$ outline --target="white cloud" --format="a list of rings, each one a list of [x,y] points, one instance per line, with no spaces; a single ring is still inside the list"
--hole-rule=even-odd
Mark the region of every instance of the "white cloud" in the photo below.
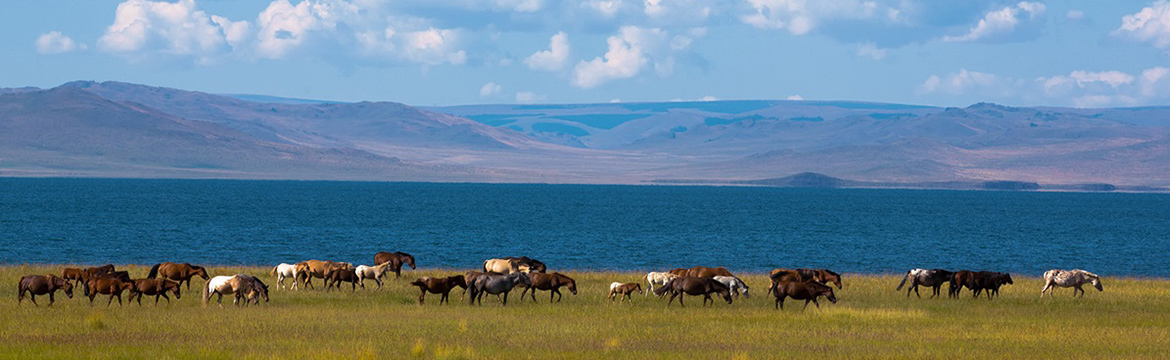
[[[846,0],[744,0],[751,6],[754,11],[740,17],[741,22],[763,29],[783,29],[795,35],[807,34],[824,20],[837,19],[860,19],[871,18],[880,13],[878,3],[874,1]],[[891,14],[889,10],[884,14]]]
[[[1111,33],[1115,36],[1139,42],[1150,43],[1156,47],[1163,48],[1170,46],[1170,3],[1165,0],[1159,0],[1144,8],[1137,13],[1124,16],[1120,27]]]
[[[643,0],[643,11],[646,16],[653,20],[658,24],[704,24],[712,14],[713,10],[710,6],[719,2],[704,0]]]
[[[516,103],[529,104],[540,102],[542,102],[547,98],[543,95],[538,94],[531,92],[516,92]]]
[[[608,50],[605,54],[592,60],[579,62],[574,69],[573,85],[583,88],[592,88],[613,80],[631,78],[638,74],[650,63],[661,77],[672,73],[675,62],[672,53],[684,50],[693,42],[693,37],[705,35],[705,29],[699,30],[693,29],[686,34],[681,34],[671,37],[667,31],[656,28],[641,28],[633,26],[623,26],[617,35],[611,36],[607,39]]]
[[[972,28],[965,34],[961,36],[944,36],[942,41],[951,42],[965,42],[990,40],[1003,38],[1011,35],[1022,22],[1041,20],[1045,13],[1046,7],[1043,3],[1033,2],[1019,2],[1018,4],[989,12]]]
[[[788,96],[786,99],[790,101],[802,101],[805,99],[800,95],[790,95],[792,96]]]
[[[591,0],[580,3],[580,7],[596,12],[606,18],[612,18],[628,7],[624,0]]]
[[[530,68],[538,70],[553,71],[557,71],[563,68],[567,61],[570,50],[570,46],[567,33],[559,32],[551,37],[549,45],[549,50],[539,51],[533,54],[525,60],[525,64]]]
[[[1143,71],[1137,76],[1116,70],[1104,71],[1075,70],[1063,75],[1040,77],[1031,82],[1008,77],[965,70],[943,76],[931,76],[919,87],[924,93],[957,96],[976,96],[982,100],[999,100],[1035,102],[1047,105],[1069,105],[1077,107],[1131,106],[1164,103],[1170,99],[1170,67],[1153,67]]]
[[[1143,71],[1139,82],[1142,96],[1148,98],[1161,98],[1170,95],[1170,77],[1166,76],[1170,74],[1170,69],[1163,67],[1154,67]]]
[[[479,91],[480,97],[486,97],[498,95],[503,91],[502,86],[493,82],[488,82],[481,87]]]
[[[888,53],[887,49],[878,48],[875,44],[871,42],[867,42],[862,44],[858,46],[857,52],[857,56],[870,58],[874,60],[881,60],[885,58]]]
[[[1015,95],[1023,82],[1019,80],[1007,77],[1003,77],[992,74],[962,69],[960,71],[943,76],[931,75],[919,88],[926,93],[941,93],[954,95],[967,94],[973,94],[996,98],[1002,98]]]
[[[58,31],[51,31],[51,32],[40,35],[35,43],[38,54],[61,54],[75,51],[84,50],[88,47],[84,44],[76,43],[74,40]]]
[[[1083,20],[1085,17],[1085,13],[1081,10],[1071,9],[1066,12],[1066,18],[1070,20]]]
[[[716,97],[708,95],[709,96],[705,96],[699,99],[699,101],[704,102],[718,101],[720,99]]]
[[[494,0],[496,7],[499,8],[522,13],[530,13],[540,11],[543,6],[543,0]]]
[[[194,0],[182,0],[173,3],[160,1],[129,0],[117,5],[114,22],[98,40],[98,47],[104,51],[116,53],[125,53],[154,52],[171,55],[194,56],[206,62],[211,57],[231,50],[223,28],[203,11],[197,9]]]

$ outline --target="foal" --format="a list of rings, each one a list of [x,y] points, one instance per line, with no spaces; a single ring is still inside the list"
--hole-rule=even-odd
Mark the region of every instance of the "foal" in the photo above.
[[[644,292],[641,287],[640,283],[627,283],[613,282],[610,286],[610,291],[607,297],[607,300],[613,301],[620,295],[622,296],[621,303],[628,299],[632,301],[631,295],[635,290],[642,295]]]

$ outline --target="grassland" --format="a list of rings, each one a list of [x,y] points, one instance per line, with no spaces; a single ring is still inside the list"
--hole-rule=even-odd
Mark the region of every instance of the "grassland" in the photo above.
[[[1062,289],[1055,298],[1039,299],[1040,279],[1019,277],[994,301],[971,299],[968,291],[961,300],[908,298],[894,290],[898,277],[845,274],[845,288],[838,291],[839,304],[801,310],[801,302],[789,300],[784,311],[773,310],[771,297],[764,296],[767,280],[761,275],[742,277],[758,293],[750,298],[703,308],[698,298],[690,298],[685,309],[651,296],[637,296],[632,303],[612,304],[603,300],[611,281],[637,282],[639,274],[627,273],[568,272],[579,281],[580,294],[549,305],[546,292],[539,293],[535,304],[511,298],[506,308],[487,296],[482,307],[459,302],[457,289],[451,305],[437,305],[438,296],[429,295],[425,306],[416,305],[417,291],[407,279],[455,273],[441,270],[406,271],[402,280],[391,281],[383,291],[365,290],[337,292],[276,290],[264,268],[218,267],[211,270],[212,275],[247,273],[263,278],[274,287],[270,302],[248,308],[203,306],[196,290],[204,281],[194,279],[192,290],[169,306],[131,305],[106,307],[102,296],[91,306],[78,289],[73,300],[60,295],[54,307],[17,306],[15,296],[18,277],[28,274],[59,273],[61,266],[0,266],[0,283],[9,297],[0,308],[0,357],[5,358],[453,358],[732,358],[736,359],[805,358],[1167,358],[1170,354],[1170,281],[1157,279],[1105,278],[1105,293],[1091,290],[1084,299],[1071,299],[1071,290]],[[144,276],[147,268],[129,265],[132,277]]]

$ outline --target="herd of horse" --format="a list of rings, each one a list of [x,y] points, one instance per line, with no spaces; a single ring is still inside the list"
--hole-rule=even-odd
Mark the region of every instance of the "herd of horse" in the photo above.
[[[189,291],[192,277],[203,278],[202,301],[206,305],[214,295],[220,305],[224,295],[234,296],[233,304],[244,306],[269,301],[269,287],[261,279],[245,274],[210,277],[205,267],[183,263],[165,262],[152,266],[146,278],[132,280],[127,271],[117,271],[113,264],[84,268],[65,268],[60,275],[30,275],[22,277],[18,285],[18,305],[28,293],[35,306],[37,295],[48,295],[50,307],[58,289],[72,299],[74,286],[81,286],[92,304],[97,295],[108,295],[107,307],[116,297],[122,305],[122,293],[129,293],[128,301],[141,303],[143,296],[154,296],[156,306],[161,298],[171,301],[169,293],[179,300],[184,282]],[[463,288],[463,296],[470,305],[481,304],[484,294],[496,295],[506,307],[510,292],[520,287],[520,301],[529,296],[535,303],[537,291],[549,291],[549,302],[560,302],[563,298],[562,287],[576,296],[578,286],[573,278],[558,272],[548,273],[545,263],[525,256],[487,259],[482,268],[446,277],[420,277],[409,284],[419,288],[418,304],[423,304],[428,293],[440,295],[439,303],[449,303],[450,291]],[[686,296],[702,296],[702,305],[714,305],[716,295],[730,305],[739,296],[750,297],[749,286],[725,267],[694,266],[661,272],[649,272],[637,283],[612,282],[607,301],[631,301],[634,292],[647,296],[652,293],[663,299],[669,294],[668,307],[677,299],[683,307]],[[372,279],[380,290],[387,273],[392,271],[398,279],[404,266],[416,267],[414,256],[400,252],[378,252],[374,258],[375,265],[355,265],[344,262],[312,260],[274,266],[271,272],[279,289],[286,289],[285,280],[292,279],[291,290],[314,289],[313,278],[322,280],[325,290],[342,289],[342,283],[348,283],[352,291],[365,287],[365,280]],[[833,288],[843,289],[842,275],[827,269],[794,268],[769,271],[768,294],[775,298],[774,308],[783,309],[785,299],[804,300],[805,309],[810,302],[820,308],[819,298],[837,303]],[[907,272],[896,289],[900,291],[908,282],[907,297],[921,286],[933,288],[933,297],[939,296],[941,285],[949,284],[948,297],[957,297],[964,287],[971,290],[976,299],[983,292],[989,300],[998,296],[1001,286],[1013,283],[1010,273],[962,270],[956,272],[940,269],[912,269]],[[1104,290],[1097,274],[1079,270],[1050,270],[1044,274],[1045,285],[1040,296],[1057,287],[1073,287],[1075,295],[1084,296],[1083,284],[1090,284],[1100,291]]]

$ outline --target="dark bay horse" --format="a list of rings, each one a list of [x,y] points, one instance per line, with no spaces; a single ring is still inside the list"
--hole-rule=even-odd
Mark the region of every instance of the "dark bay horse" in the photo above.
[[[347,282],[351,283],[351,291],[356,291],[357,286],[360,285],[362,289],[365,289],[364,284],[360,280],[354,268],[335,268],[326,273],[324,277],[325,286],[327,291],[334,287],[341,291],[341,282]]]
[[[401,269],[404,264],[409,265],[412,270],[416,268],[414,256],[403,252],[395,252],[391,253],[387,252],[379,252],[375,254],[374,261],[374,265],[380,265],[387,262],[391,262],[391,267],[398,279],[401,275]]]
[[[172,292],[177,300],[181,298],[181,284],[175,281],[166,279],[137,279],[133,281],[134,286],[130,290],[130,294],[128,301],[132,302],[137,298],[138,303],[141,307],[141,301],[143,296],[155,296],[155,305],[157,305],[160,297],[168,299],[168,305],[171,301],[166,292]]]
[[[205,268],[201,266],[192,265],[188,263],[180,263],[164,262],[152,266],[148,274],[147,278],[152,279],[160,277],[167,279],[178,281],[180,283],[186,282],[188,290],[190,289],[190,282],[192,277],[197,276],[201,277],[205,281],[209,280],[210,278]]]
[[[951,291],[954,297],[958,296],[964,286],[972,290],[974,298],[978,298],[981,292],[986,291],[989,300],[998,295],[1000,286],[1007,284],[1014,284],[1009,274],[1000,272],[982,271],[975,272],[963,270],[955,274],[951,284]]]
[[[840,274],[827,269],[819,269],[799,268],[797,269],[774,269],[769,274],[771,281],[770,289],[774,287],[779,281],[815,281],[825,285],[833,282],[840,290],[843,286]]]
[[[21,278],[18,283],[18,305],[21,304],[27,292],[30,296],[30,300],[37,306],[39,306],[35,300],[35,296],[40,295],[49,295],[49,307],[55,302],[54,295],[57,290],[63,290],[68,298],[73,298],[73,284],[67,279],[53,275],[29,275]]]
[[[423,277],[411,282],[411,285],[418,286],[420,290],[419,301],[420,306],[424,303],[424,299],[427,292],[435,294],[441,294],[440,305],[445,301],[449,304],[449,292],[456,287],[467,288],[467,284],[463,275],[456,275],[443,278],[427,277]]]
[[[734,276],[729,270],[722,266],[716,267],[694,266],[686,272],[685,276],[707,278],[711,278],[715,276]]]
[[[550,304],[555,296],[558,303],[563,297],[559,290],[560,287],[566,286],[573,295],[577,295],[577,289],[575,280],[563,274],[556,272],[550,274],[538,273],[534,272],[529,274],[531,285],[526,287],[521,294],[521,302],[523,302],[525,293],[531,290],[532,301],[536,302],[535,293],[537,290],[550,291]]]
[[[508,295],[513,288],[519,285],[528,286],[532,284],[528,274],[522,273],[501,274],[488,272],[478,276],[473,282],[468,284],[468,288],[471,294],[469,298],[469,304],[474,305],[478,301],[482,306],[482,298],[485,293],[496,294],[503,294],[502,302],[505,307]]]
[[[86,274],[85,269],[79,268],[63,268],[62,278],[68,280],[73,281],[79,286],[83,285],[86,280],[88,280],[88,274]]]
[[[671,297],[668,303],[668,307],[677,296],[681,306],[686,307],[682,299],[687,295],[697,296],[701,295],[704,296],[703,303],[705,306],[709,300],[713,307],[714,301],[711,297],[711,293],[716,293],[723,297],[728,304],[731,304],[733,300],[731,296],[730,289],[725,285],[711,278],[705,278],[686,276],[681,276],[671,280],[665,285],[655,290],[656,295],[662,296],[666,293],[671,293]]]
[[[112,305],[112,301],[116,296],[121,307],[122,303],[122,293],[133,288],[135,283],[124,281],[115,277],[104,277],[98,276],[90,279],[86,284],[86,288],[87,294],[92,304],[97,295],[102,294],[110,296],[106,306]]]
[[[813,281],[804,282],[796,281],[782,281],[777,284],[771,290],[776,299],[774,307],[777,309],[782,309],[785,298],[790,297],[794,299],[806,301],[805,308],[807,308],[808,303],[812,301],[819,309],[819,303],[816,298],[823,296],[832,303],[836,303],[837,299],[834,294],[832,288],[826,285]]]
[[[955,273],[946,270],[938,269],[933,269],[929,270],[923,269],[912,269],[906,274],[896,290],[900,290],[905,285],[907,281],[911,281],[911,286],[907,291],[907,298],[912,290],[919,298],[921,297],[918,291],[919,286],[933,287],[933,294],[931,298],[938,296],[940,292],[940,288],[944,283],[948,283],[952,281]]]

